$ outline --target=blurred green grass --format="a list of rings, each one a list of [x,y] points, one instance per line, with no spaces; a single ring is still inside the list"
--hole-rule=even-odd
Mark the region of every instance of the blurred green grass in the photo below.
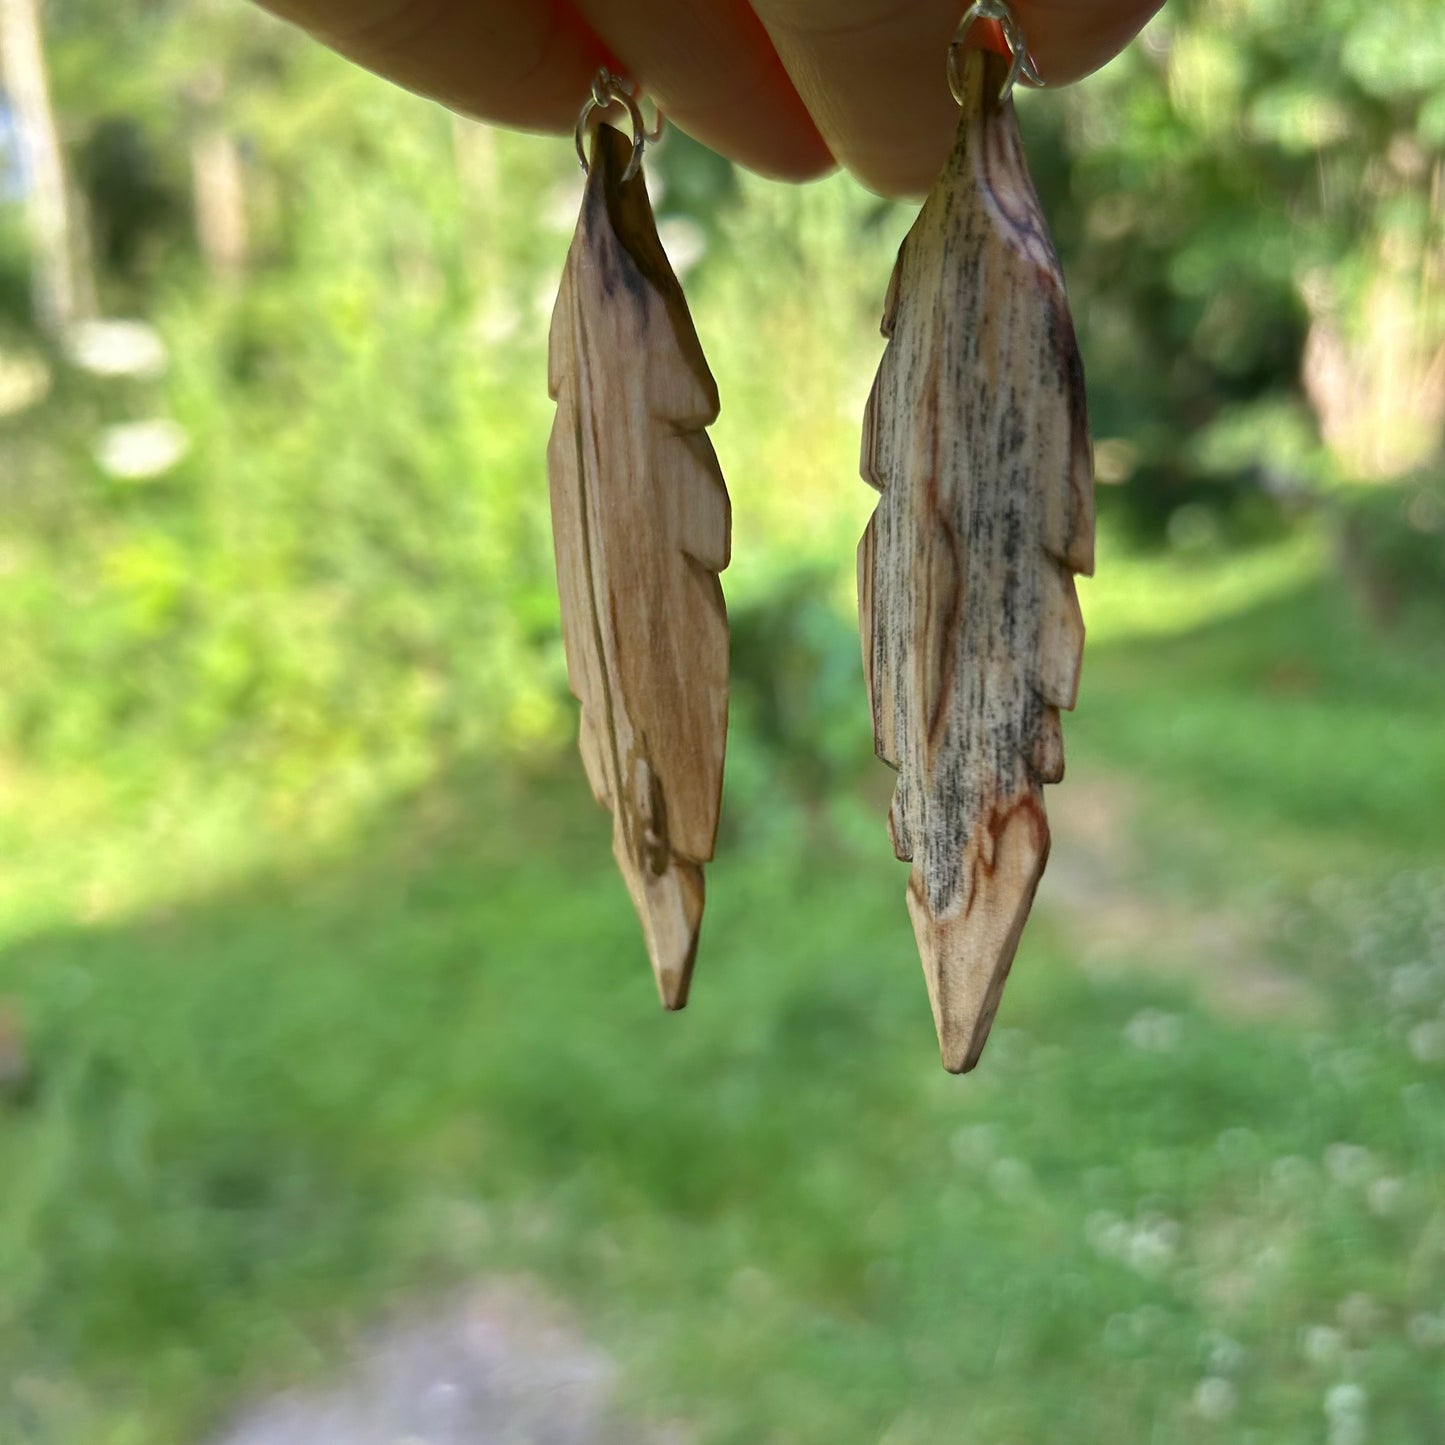
[[[1336,847],[1356,863],[1397,852],[1437,854],[1445,844],[1441,791],[1445,783],[1445,646],[1437,614],[1390,631],[1363,619],[1318,532],[1307,531],[1288,543],[1193,563],[1174,557],[1143,559],[1115,555],[1106,537],[1099,580],[1083,587],[1092,643],[1069,736],[1075,752],[1146,774],[1215,806],[1244,843],[1256,826],[1267,835],[1283,823],[1304,836],[1315,857]]]
[[[1445,835],[1438,824],[1443,673],[1432,637],[1370,635],[1321,577],[1318,552],[1295,587],[1252,601],[1200,567],[1199,592],[1235,598],[1160,638],[1109,591],[1151,594],[1118,558],[1069,735],[1075,789],[1127,790],[1137,860],[1123,882],[1178,930],[1226,915],[1315,1001],[1311,1011],[1227,1009],[1168,964],[1192,945],[1167,929],[1090,968],[1091,913],[1044,902],[1026,940],[983,1067],[962,1082],[940,1072],[902,900],[903,870],[887,857],[878,768],[781,833],[741,826],[715,865],[695,1003],[680,1017],[659,1014],[600,814],[570,760],[463,764],[328,847],[292,850],[197,789],[131,858],[132,887],[84,927],[13,913],[0,990],[20,999],[34,1060],[34,1091],[0,1126],[0,1355],[15,1363],[0,1402],[0,1438],[99,1445],[189,1437],[256,1390],[318,1375],[375,1309],[495,1271],[533,1271],[580,1309],[592,1334],[620,1356],[639,1413],[694,1421],[708,1442],[1191,1440],[1313,1441],[1367,1418],[1370,1438],[1427,1442],[1445,1421]],[[62,918],[107,826],[52,836],[26,863]],[[208,839],[193,869],[231,882],[176,889],[189,839]]]

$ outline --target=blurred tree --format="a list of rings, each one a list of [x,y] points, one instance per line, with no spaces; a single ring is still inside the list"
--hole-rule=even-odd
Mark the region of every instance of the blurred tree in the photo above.
[[[45,331],[59,336],[79,317],[94,313],[93,289],[85,262],[85,238],[75,222],[73,198],[50,92],[38,0],[0,0],[0,69],[12,106],[19,139],[24,191],[31,245],[31,274],[36,323]]]
[[[141,285],[157,237],[189,224],[183,200],[165,169],[165,155],[141,125],[127,114],[100,119],[76,148],[76,173],[89,202],[88,215],[94,234],[94,251],[99,269],[107,276],[113,290],[120,286],[130,295]]]
[[[1438,463],[1445,417],[1445,229],[1442,225],[1442,144],[1445,140],[1445,9],[1427,0],[1391,7],[1388,17],[1364,0],[1330,0],[1305,16],[1288,0],[1175,0],[1122,59],[1047,118],[1066,160],[1055,190],[1070,197],[1056,205],[1086,328],[1105,482],[1125,482],[1135,515],[1161,522],[1201,483],[1219,489],[1245,483],[1275,494],[1301,484],[1389,481]]]

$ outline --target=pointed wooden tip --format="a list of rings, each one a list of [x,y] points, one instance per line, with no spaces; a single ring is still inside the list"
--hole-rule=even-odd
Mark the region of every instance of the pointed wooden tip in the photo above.
[[[923,965],[944,1068],[953,1074],[973,1070],[983,1051],[1048,854],[1050,837],[1041,804],[1032,795],[1018,802],[987,831],[992,842],[991,858],[969,849],[973,886],[963,888],[966,905],[946,916],[934,916],[920,887],[917,867],[909,881],[908,906]]]
[[[661,875],[651,875],[632,889],[634,904],[642,925],[653,972],[663,1007],[670,1012],[686,1007],[697,949],[704,906],[704,884],[702,868],[674,856],[669,867]]]

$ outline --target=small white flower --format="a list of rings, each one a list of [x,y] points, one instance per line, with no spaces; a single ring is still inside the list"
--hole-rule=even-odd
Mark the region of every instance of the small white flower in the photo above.
[[[78,321],[66,334],[64,344],[68,359],[78,368],[96,376],[153,379],[164,373],[168,360],[167,348],[159,333],[149,323],[139,320],[97,320]]]
[[[95,462],[107,474],[119,480],[144,480],[160,476],[178,464],[189,450],[189,438],[184,428],[174,421],[159,418],[149,420],[115,424],[101,429],[94,447]]]
[[[1279,1241],[1270,1241],[1263,1244],[1253,1251],[1251,1258],[1251,1266],[1257,1275],[1267,1275],[1275,1273],[1284,1267],[1288,1261],[1288,1254],[1284,1246]]]
[[[1015,1200],[1026,1196],[1033,1187],[1034,1177],[1030,1166],[1024,1161],[1010,1157],[997,1160],[989,1169],[989,1182],[994,1189],[1002,1198]]]
[[[1434,997],[1439,990],[1439,983],[1436,968],[1422,960],[1416,960],[1399,966],[1390,971],[1387,990],[1391,1004],[1403,1008],[1419,1007]]]
[[[981,1165],[991,1162],[995,1155],[997,1130],[993,1124],[980,1123],[960,1127],[952,1136],[950,1143],[951,1151],[956,1161],[962,1164]]]
[[[1325,1325],[1315,1325],[1304,1331],[1301,1343],[1302,1353],[1311,1364],[1321,1367],[1334,1365],[1344,1354],[1344,1337],[1338,1329]]]
[[[1337,1318],[1341,1327],[1353,1335],[1367,1335],[1377,1326],[1381,1315],[1380,1308],[1368,1294],[1356,1291],[1344,1299],[1337,1308]]]
[[[1445,1022],[1435,1019],[1422,1022],[1411,1028],[1407,1037],[1408,1046],[1415,1059],[1422,1064],[1433,1064],[1445,1060]]]
[[[1138,1273],[1150,1276],[1159,1274],[1172,1263],[1177,1249],[1179,1227],[1172,1219],[1137,1225],[1129,1236],[1125,1251],[1125,1258],[1128,1265]]]
[[[1337,1141],[1328,1146],[1324,1154],[1325,1167],[1334,1182],[1343,1186],[1360,1186],[1365,1184],[1374,1172],[1373,1161],[1369,1151],[1362,1146]]]
[[[1176,1051],[1182,1040],[1184,1021],[1177,1015],[1150,1008],[1137,1013],[1124,1025],[1123,1036],[1129,1045],[1143,1052],[1166,1054]]]
[[[1362,1445],[1366,1438],[1366,1396],[1362,1387],[1352,1382],[1343,1382],[1331,1386],[1324,1398],[1324,1410],[1328,1423],[1328,1445]]]
[[[1343,1415],[1330,1418],[1327,1433],[1327,1445],[1365,1445],[1367,1434],[1363,1416]]]
[[[1205,1420],[1215,1422],[1228,1418],[1235,1410],[1237,1403],[1237,1389],[1229,1379],[1212,1375],[1200,1381],[1194,1392],[1194,1410]]]
[[[1231,1337],[1221,1334],[1209,1338],[1208,1365],[1213,1375],[1230,1375],[1236,1373],[1244,1363],[1246,1352],[1243,1346]]]
[[[1101,1257],[1116,1258],[1122,1254],[1129,1236],[1129,1227],[1123,1219],[1112,1211],[1101,1210],[1092,1212],[1085,1221],[1084,1233],[1087,1244]]]
[[[1364,1389],[1359,1384],[1352,1382],[1340,1382],[1330,1387],[1326,1393],[1324,1401],[1324,1413],[1332,1419],[1344,1416],[1362,1416],[1366,1408],[1367,1398]]]
[[[1405,1184],[1401,1178],[1393,1176],[1385,1176],[1371,1182],[1366,1191],[1366,1198],[1368,1206],[1373,1213],[1380,1217],[1390,1217],[1398,1213],[1404,1198]]]

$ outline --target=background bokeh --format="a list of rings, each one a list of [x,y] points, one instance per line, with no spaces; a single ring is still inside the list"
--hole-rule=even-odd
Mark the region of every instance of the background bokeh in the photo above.
[[[1433,0],[1173,0],[1128,53],[1081,87],[1021,98],[1029,150],[1072,293],[1097,437],[1101,562],[1082,594],[1090,635],[1065,784],[1049,791],[1056,852],[981,1069],[962,1081],[942,1074],[884,818],[890,777],[872,760],[852,592],[852,553],[873,495],[857,478],[858,428],[892,256],[911,215],[840,176],[792,190],[740,173],[675,133],[648,163],[652,189],[724,402],[713,436],[734,497],[734,693],[725,821],[691,1008],[665,1018],[577,758],[560,648],[544,479],[546,324],[580,189],[568,141],[490,132],[401,93],[230,0],[4,0],[0,202],[0,1440],[66,1445],[203,1440],[247,1400],[331,1377],[361,1331],[397,1308],[425,1316],[472,1283],[524,1278],[616,1363],[623,1436],[758,1445],[1440,1441],[1445,1425],[1445,9]]]

